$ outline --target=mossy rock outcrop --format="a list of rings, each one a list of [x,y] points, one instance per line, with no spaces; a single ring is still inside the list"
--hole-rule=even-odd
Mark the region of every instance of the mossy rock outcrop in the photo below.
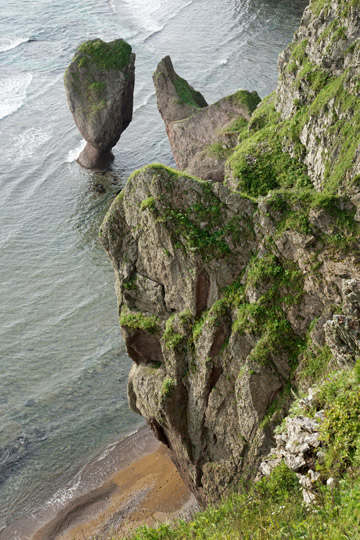
[[[209,106],[200,92],[196,91],[189,83],[175,72],[171,60],[168,55],[159,64],[153,76],[157,97],[158,109],[164,121],[167,133],[177,167],[182,170],[206,180],[219,181],[224,180],[224,165],[232,150],[237,145],[238,131],[245,129],[253,111],[260,102],[260,98],[256,92],[250,92],[243,90],[224,98]]]
[[[236,141],[228,150],[224,183],[208,181],[205,168],[201,170],[202,179],[159,165],[151,165],[133,173],[112,206],[101,228],[102,241],[114,265],[121,326],[130,357],[136,362],[130,373],[128,389],[131,407],[144,416],[160,440],[168,446],[176,464],[200,502],[217,501],[243,479],[253,480],[261,460],[273,445],[274,428],[287,413],[295,392],[317,384],[330,369],[349,367],[359,355],[360,207],[358,57],[360,35],[357,22],[360,8],[358,0],[313,0],[307,9],[293,43],[280,58],[280,79],[277,92],[262,101],[258,108],[256,95],[241,91],[213,105],[196,109],[188,117],[167,123],[168,134],[174,145],[177,128],[182,135],[178,143],[184,151],[178,160],[190,158],[184,168],[210,148],[196,146],[203,129],[219,138],[230,132]],[[220,128],[224,110],[235,115]],[[328,51],[328,59],[323,62],[322,48]],[[199,160],[199,166],[206,166],[206,160]]]
[[[135,56],[130,45],[121,39],[106,43],[99,39],[95,39],[84,43],[77,48],[73,59],[65,73],[64,81],[68,102],[76,124],[80,132],[87,141],[87,145],[78,158],[79,163],[89,169],[102,169],[107,167],[113,158],[111,151],[118,141],[123,131],[127,128],[131,121],[133,112],[134,70]]]

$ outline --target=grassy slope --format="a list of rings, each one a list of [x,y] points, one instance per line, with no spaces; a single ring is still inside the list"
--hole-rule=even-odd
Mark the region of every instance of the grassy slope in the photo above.
[[[329,374],[319,393],[317,407],[325,409],[327,419],[323,425],[322,438],[327,445],[326,455],[322,465],[318,466],[322,479],[318,486],[318,504],[311,509],[307,509],[303,502],[299,484],[295,474],[284,465],[280,465],[269,478],[264,478],[249,490],[239,487],[236,493],[216,507],[209,507],[203,512],[197,514],[191,522],[187,523],[181,521],[173,526],[162,525],[157,529],[142,527],[128,539],[135,540],[184,540],[189,539],[216,540],[220,539],[233,540],[238,539],[255,540],[272,539],[353,540],[360,539],[360,479],[358,474],[360,463],[360,395],[359,391],[360,377],[360,361],[352,370]],[[327,487],[323,481],[330,476],[338,480],[334,488]],[[112,540],[123,540],[123,536]]]

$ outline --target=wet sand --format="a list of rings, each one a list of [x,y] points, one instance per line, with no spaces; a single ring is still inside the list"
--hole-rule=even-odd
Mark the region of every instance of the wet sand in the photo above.
[[[80,540],[89,539],[95,536],[104,540],[110,538],[115,534],[125,535],[139,526],[145,524],[152,526],[171,521],[182,514],[183,510],[196,508],[196,503],[172,463],[164,446],[157,443],[158,448],[150,454],[144,455],[125,467],[117,471],[100,487],[72,501],[57,516],[35,533],[31,540]]]

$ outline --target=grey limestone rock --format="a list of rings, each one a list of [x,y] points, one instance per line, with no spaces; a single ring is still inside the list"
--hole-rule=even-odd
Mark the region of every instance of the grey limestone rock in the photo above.
[[[76,124],[80,132],[87,141],[87,145],[78,158],[79,163],[87,168],[103,170],[107,168],[113,158],[111,151],[118,141],[122,133],[132,121],[133,105],[134,77],[134,68],[135,56],[130,47],[124,40],[120,39],[107,43],[99,39],[95,39],[84,43],[76,49],[74,57],[65,73],[64,81],[68,102]]]
[[[261,100],[256,92],[239,91],[232,95],[221,99],[217,102],[209,106],[202,95],[196,91],[183,79],[175,72],[170,57],[166,56],[159,64],[154,74],[153,78],[157,96],[158,109],[164,121],[174,157],[178,168],[203,179],[209,179],[213,181],[222,181],[224,177],[224,165],[230,149],[237,145],[237,134],[234,126],[242,122],[245,126],[253,111]]]
[[[313,486],[317,481],[313,461],[322,454],[318,435],[323,411],[308,419],[307,411],[317,392],[311,390],[300,404],[304,412],[286,421],[285,430],[274,437],[274,428],[287,415],[292,399],[290,387],[308,385],[306,367],[318,354],[330,369],[333,364],[349,365],[359,353],[359,240],[357,218],[358,204],[356,175],[360,172],[357,132],[334,130],[338,117],[341,123],[353,114],[349,129],[358,121],[354,83],[336,76],[341,73],[340,50],[346,43],[335,44],[327,61],[315,50],[327,37],[336,12],[345,20],[348,46],[356,35],[356,13],[346,10],[347,2],[317,1],[318,15],[313,10],[315,2],[311,2],[294,42],[280,60],[281,78],[276,95],[263,103],[247,123],[257,98],[240,92],[208,107],[200,95],[190,103],[181,101],[170,59],[165,60],[155,76],[159,104],[178,165],[205,180],[157,164],[134,172],[108,212],[101,229],[101,238],[114,267],[121,329],[134,365],[129,376],[128,393],[131,408],[145,417],[158,438],[167,445],[176,465],[200,502],[217,501],[242,479],[254,479],[263,458],[276,443],[275,459],[265,460],[266,475],[281,458],[300,476],[307,502],[313,500]],[[243,196],[238,182],[228,176],[226,183],[208,181],[221,179],[225,156],[237,142],[231,130],[231,122],[236,122],[241,141],[227,163],[246,172],[249,182],[273,180],[274,171],[284,176],[280,189],[276,184],[262,195]],[[285,154],[295,149],[298,128],[302,134],[296,148],[309,165],[311,182],[301,174],[300,185],[290,183],[300,165]],[[314,89],[309,83],[325,85],[317,114],[313,114]],[[335,161],[345,147],[347,172],[342,174]],[[357,43],[352,57],[345,60],[351,72],[357,72]],[[335,168],[337,172],[325,193],[316,193]],[[331,99],[326,100],[328,80],[337,93],[335,108]],[[210,150],[221,149],[214,162],[206,161]],[[285,166],[273,168],[272,156],[284,160]],[[260,144],[260,152],[248,154],[249,146]],[[349,93],[343,96],[344,82]],[[193,88],[184,86],[193,97]],[[331,150],[325,152],[326,140]]]
[[[196,91],[187,81],[179,76],[175,71],[170,56],[165,56],[159,63],[156,70],[153,75],[153,80],[157,96],[157,103],[159,111],[165,123],[166,127],[172,122],[186,118],[199,109],[207,107],[207,102],[200,92]]]
[[[298,475],[299,482],[302,487],[303,499],[307,505],[311,505],[316,499],[316,482],[320,479],[320,475],[315,469],[321,444],[320,437],[320,430],[321,422],[324,416],[324,411],[318,411],[314,418],[306,416],[307,412],[313,404],[317,389],[310,388],[308,394],[299,404],[303,406],[304,410],[304,416],[287,416],[283,424],[284,428],[282,432],[275,435],[276,446],[271,449],[268,455],[261,463],[259,467],[260,475],[269,476],[276,466],[283,461],[293,471]]]
[[[337,362],[340,367],[345,367],[353,364],[360,353],[360,279],[343,280],[342,290],[343,306],[343,314],[337,314],[333,316],[332,320],[328,320],[325,324],[325,329],[326,341],[330,348]]]

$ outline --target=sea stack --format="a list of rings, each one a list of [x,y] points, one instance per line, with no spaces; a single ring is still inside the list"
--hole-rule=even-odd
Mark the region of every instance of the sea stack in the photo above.
[[[87,141],[86,147],[79,156],[78,161],[84,168],[99,170],[107,169],[113,159],[112,149],[118,141],[122,133],[128,126],[132,120],[133,106],[133,96],[135,76],[135,55],[132,51],[131,46],[122,39],[117,39],[111,42],[107,43],[98,38],[83,43],[76,50],[73,58],[65,73],[64,81],[68,102],[76,124],[80,132]]]
[[[224,180],[224,172],[225,162],[238,142],[239,128],[246,129],[252,113],[260,102],[260,98],[257,93],[244,90],[240,90],[232,95],[222,98],[212,105],[208,105],[204,97],[175,72],[170,56],[168,56],[161,60],[153,76],[156,91],[158,108],[164,122],[177,168],[200,178],[217,182]]]

